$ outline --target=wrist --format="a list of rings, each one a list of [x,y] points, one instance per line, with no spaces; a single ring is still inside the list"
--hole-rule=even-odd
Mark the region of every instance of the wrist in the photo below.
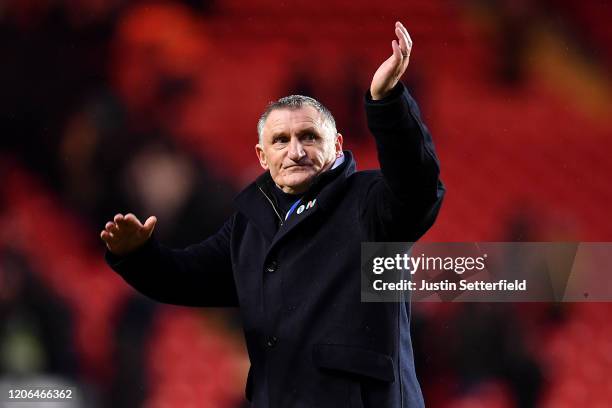
[[[379,92],[375,91],[371,88],[370,91],[370,95],[372,100],[377,101],[383,99],[389,94],[390,90],[391,89],[382,92],[378,91]]]
[[[371,87],[366,94],[366,101],[371,102],[378,104],[387,102],[393,100],[401,95],[404,89],[403,85],[399,80],[393,87],[388,89],[385,93],[373,91]]]

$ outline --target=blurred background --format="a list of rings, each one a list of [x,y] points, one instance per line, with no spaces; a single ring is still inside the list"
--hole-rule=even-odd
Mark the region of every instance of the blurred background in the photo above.
[[[99,231],[116,212],[134,212],[142,220],[152,214],[158,217],[157,235],[162,242],[178,248],[203,239],[215,231],[232,211],[232,196],[261,173],[254,152],[257,119],[267,102],[294,92],[315,96],[330,108],[361,169],[377,167],[375,151],[364,121],[363,95],[377,66],[390,55],[394,21],[402,20],[415,42],[405,82],[419,102],[438,149],[448,195],[437,222],[424,241],[612,241],[611,205],[612,145],[612,2],[600,0],[453,0],[404,1],[328,0],[324,5],[311,1],[250,1],[0,0],[0,380],[63,382],[78,387],[86,407],[246,407],[243,390],[248,366],[237,310],[180,308],[157,304],[134,292],[105,265]],[[608,322],[610,303],[520,304],[414,303],[413,328],[417,369],[428,407],[607,407],[612,399],[612,327]]]

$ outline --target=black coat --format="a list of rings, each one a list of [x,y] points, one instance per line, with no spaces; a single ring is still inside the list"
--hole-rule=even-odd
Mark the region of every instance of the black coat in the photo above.
[[[409,329],[410,303],[360,303],[360,243],[368,241],[415,241],[432,225],[440,207],[444,190],[439,178],[439,167],[430,135],[420,118],[418,106],[400,83],[385,100],[375,101],[366,96],[366,110],[369,128],[375,137],[381,170],[356,172],[352,154],[346,151],[343,165],[321,174],[302,200],[303,209],[299,207],[282,224],[270,189],[276,188],[267,172],[236,197],[237,211],[214,236],[183,250],[170,250],[152,239],[134,253],[124,258],[118,258],[107,252],[107,261],[128,283],[147,296],[165,303],[194,306],[240,306],[251,367],[247,383],[247,397],[255,408],[326,407],[422,407],[423,399],[415,373]]]

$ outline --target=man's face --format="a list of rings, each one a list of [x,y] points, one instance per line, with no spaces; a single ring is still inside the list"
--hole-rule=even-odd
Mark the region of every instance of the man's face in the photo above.
[[[334,135],[325,123],[322,115],[314,108],[310,106],[304,106],[297,109],[281,109],[273,110],[268,116],[264,126],[261,143],[256,145],[256,151],[261,165],[265,170],[269,170],[274,181],[285,193],[299,194],[305,192],[317,175],[331,168],[336,158],[342,154],[342,134]]]

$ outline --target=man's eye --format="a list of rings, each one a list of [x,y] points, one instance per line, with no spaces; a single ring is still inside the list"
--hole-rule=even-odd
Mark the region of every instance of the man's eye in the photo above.
[[[305,134],[304,139],[307,140],[312,141],[316,139],[316,135],[312,133],[307,133],[309,134]]]
[[[283,137],[275,137],[273,140],[273,144],[283,143],[287,143],[287,138]]]

